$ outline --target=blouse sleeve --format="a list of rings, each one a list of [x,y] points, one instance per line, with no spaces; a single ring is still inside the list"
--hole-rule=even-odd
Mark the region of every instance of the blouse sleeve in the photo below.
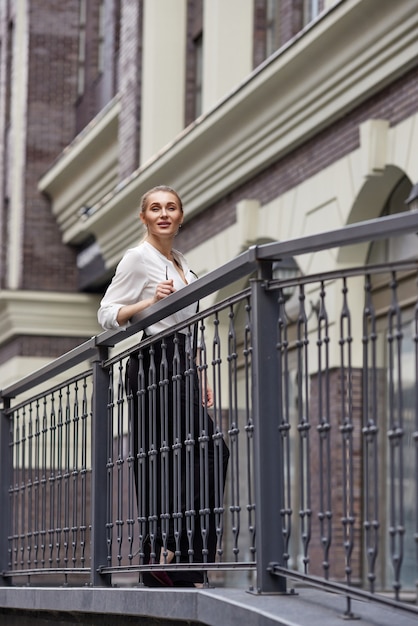
[[[138,302],[141,298],[141,294],[147,283],[146,268],[134,248],[127,251],[118,265],[114,276],[103,298],[102,298],[98,312],[98,320],[100,325],[105,329],[113,329],[124,328],[128,325],[120,326],[117,321],[118,310],[123,306]]]

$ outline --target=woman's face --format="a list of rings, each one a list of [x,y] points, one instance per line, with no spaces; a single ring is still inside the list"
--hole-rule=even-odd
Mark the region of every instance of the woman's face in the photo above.
[[[147,226],[148,232],[148,236],[155,237],[174,237],[183,221],[183,213],[178,198],[171,192],[159,190],[152,193],[148,198],[145,209],[140,214],[142,222]]]

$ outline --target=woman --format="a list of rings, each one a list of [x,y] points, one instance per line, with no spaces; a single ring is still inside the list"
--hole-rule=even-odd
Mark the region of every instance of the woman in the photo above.
[[[171,336],[153,343],[147,349],[141,349],[129,359],[127,370],[128,392],[132,400],[134,454],[138,462],[135,467],[141,537],[148,537],[140,549],[143,554],[149,553],[151,562],[164,563],[214,562],[216,553],[217,528],[214,511],[221,509],[225,476],[229,453],[222,437],[214,436],[214,424],[203,407],[212,405],[212,392],[207,385],[199,385],[194,356],[196,351],[190,329],[186,328]],[[188,266],[185,257],[171,246],[183,220],[182,200],[171,187],[157,186],[145,193],[141,201],[140,217],[148,232],[138,246],[127,251],[118,266],[115,275],[102,300],[98,314],[99,323],[106,329],[126,327],[135,315],[195,280],[195,276]],[[201,586],[204,578],[201,571],[191,569],[187,571],[160,571],[152,573],[163,586]],[[192,305],[148,327],[145,332],[147,337],[162,332],[186,320],[196,312],[196,305]]]

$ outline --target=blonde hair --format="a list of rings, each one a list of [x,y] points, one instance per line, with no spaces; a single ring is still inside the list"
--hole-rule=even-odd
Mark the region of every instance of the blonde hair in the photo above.
[[[150,195],[156,192],[161,191],[172,193],[177,199],[179,203],[181,211],[183,212],[183,208],[182,201],[178,193],[174,189],[169,186],[165,185],[158,185],[145,192],[142,197],[140,203],[140,212],[143,213],[145,212],[148,200]]]

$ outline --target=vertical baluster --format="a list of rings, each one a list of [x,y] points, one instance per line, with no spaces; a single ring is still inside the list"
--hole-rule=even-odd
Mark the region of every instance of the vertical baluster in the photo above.
[[[327,580],[329,573],[329,554],[332,538],[332,502],[331,481],[332,477],[331,456],[330,396],[329,371],[329,336],[328,315],[326,307],[326,293],[323,280],[321,284],[318,318],[318,337],[317,341],[318,351],[318,397],[319,423],[317,427],[319,435],[319,490],[320,510],[318,515],[320,526],[320,534],[323,553],[323,564],[324,576]]]
[[[345,553],[345,569],[347,584],[351,584],[352,565],[351,560],[354,544],[354,525],[355,521],[354,512],[353,456],[353,427],[352,372],[351,349],[352,342],[351,327],[351,316],[347,299],[348,288],[346,279],[344,277],[342,290],[343,296],[343,303],[340,318],[341,389],[341,421],[340,430],[342,437],[342,463],[343,513],[342,517],[343,533],[343,542]],[[348,605],[347,613],[351,612]]]
[[[231,514],[233,541],[233,552],[235,560],[238,561],[239,549],[238,543],[240,530],[240,502],[239,479],[240,475],[239,456],[239,439],[237,387],[237,355],[235,321],[235,314],[232,304],[229,310],[228,353],[228,404],[229,426],[228,431],[230,443],[230,450],[231,502],[229,507]]]
[[[291,535],[292,509],[291,500],[291,473],[290,434],[291,425],[290,422],[290,383],[289,360],[288,322],[285,309],[286,298],[284,294],[284,290],[280,288],[278,294],[277,342],[278,372],[277,380],[278,386],[277,390],[279,401],[278,429],[282,440],[282,449],[283,465],[282,480],[283,506],[281,510],[281,516],[283,543],[284,549],[283,557],[284,565],[287,566],[290,556],[289,546]]]
[[[127,478],[128,482],[127,501],[127,506],[128,510],[127,521],[128,560],[129,565],[133,565],[134,549],[135,517],[136,498],[135,489],[135,465],[136,461],[134,452],[135,448],[134,435],[134,421],[135,417],[134,404],[138,399],[133,397],[133,393],[129,386],[126,389],[126,398],[128,410],[128,429],[127,438],[128,436],[127,456],[126,460],[127,466]]]
[[[404,503],[403,492],[404,488],[403,471],[403,438],[404,434],[403,419],[402,379],[401,364],[402,334],[401,312],[397,295],[397,280],[396,273],[392,271],[392,278],[390,284],[392,300],[388,313],[388,324],[389,386],[389,474],[390,478],[389,491],[389,514],[390,556],[393,568],[395,597],[398,601],[401,587],[400,577],[403,558],[403,541],[405,529],[404,518]]]
[[[147,417],[149,425],[149,439],[148,443],[149,467],[149,530],[151,546],[150,558],[152,563],[156,563],[156,544],[158,524],[157,505],[158,474],[157,469],[159,443],[158,445],[156,428],[158,419],[156,402],[157,396],[157,376],[154,345],[151,344],[149,349],[150,353],[150,359],[148,385],[149,412]]]
[[[121,565],[122,561],[123,529],[124,527],[123,499],[124,491],[124,482],[123,478],[124,466],[124,381],[124,372],[123,361],[119,359],[118,370],[117,399],[117,486],[117,510],[116,521],[117,543],[117,555],[118,565]]]
[[[20,442],[21,430],[21,417],[20,412],[18,409],[14,414],[14,426],[13,449],[13,485],[11,489],[13,496],[12,500],[13,522],[12,528],[13,544],[13,568],[17,569],[19,561],[18,555],[19,551],[19,494],[20,478],[19,474],[21,441]]]
[[[212,410],[214,425],[214,482],[215,486],[214,503],[215,523],[217,539],[217,557],[222,562],[223,554],[224,520],[225,515],[224,500],[224,431],[222,403],[222,347],[221,338],[219,332],[219,317],[217,311],[214,316],[214,329],[212,345],[212,370],[214,402]]]
[[[202,319],[199,326],[199,357],[197,366],[199,383],[199,431],[198,435],[199,449],[199,457],[200,483],[199,487],[200,505],[199,511],[202,540],[202,548],[203,562],[207,564],[209,527],[210,521],[210,499],[209,488],[210,474],[214,468],[209,468],[209,443],[210,439],[209,434],[208,421],[209,417],[207,411],[208,406],[207,397],[208,382],[207,377],[207,354],[204,319]]]
[[[73,566],[77,566],[78,533],[79,533],[78,520],[79,494],[78,490],[79,484],[79,431],[80,419],[79,396],[79,384],[77,380],[74,385],[73,421],[73,431],[72,446],[73,450],[72,471],[72,526],[71,530],[72,534],[72,562]]]
[[[249,550],[251,561],[255,561],[256,556],[255,541],[255,508],[254,485],[254,451],[253,447],[254,443],[253,437],[254,433],[254,424],[252,414],[251,397],[252,393],[251,384],[251,365],[252,347],[251,324],[251,302],[249,297],[245,302],[246,319],[244,330],[244,348],[243,352],[244,358],[245,382],[245,424],[246,440],[247,462],[247,481],[248,501],[247,505],[248,519],[248,528],[250,541]]]
[[[56,463],[55,458],[57,445],[56,436],[56,425],[55,402],[55,395],[52,393],[49,400],[50,404],[49,431],[50,435],[49,440],[49,523],[48,533],[49,541],[48,545],[49,549],[49,555],[48,562],[50,569],[53,565],[54,540],[55,530],[55,479]]]
[[[108,397],[106,422],[107,420],[107,446],[106,463],[107,479],[106,483],[107,488],[106,501],[107,505],[106,514],[106,532],[107,554],[107,565],[112,566],[113,542],[113,531],[114,527],[113,520],[113,497],[114,491],[113,487],[114,469],[114,409],[115,405],[114,398],[114,366],[112,365],[109,370],[109,376]]]
[[[88,434],[88,419],[90,414],[89,407],[87,390],[88,386],[87,378],[83,377],[83,384],[82,408],[81,421],[81,428],[82,432],[81,443],[81,504],[80,527],[80,566],[84,568],[86,560],[85,553],[87,545],[87,495],[88,487],[87,482],[88,476],[87,457],[89,441]]]
[[[298,368],[298,426],[300,450],[299,467],[300,503],[300,513],[301,535],[303,550],[303,560],[305,572],[308,572],[309,558],[308,552],[311,536],[311,517],[312,513],[311,506],[309,430],[310,430],[309,409],[309,380],[308,357],[308,323],[305,307],[305,300],[304,285],[299,285],[299,310],[297,322],[297,339],[296,343]]]
[[[162,552],[164,562],[167,562],[168,553],[167,542],[169,532],[170,514],[171,514],[169,501],[170,485],[170,439],[168,419],[169,409],[168,403],[169,393],[169,388],[167,350],[167,344],[163,338],[161,345],[161,356],[159,380],[160,408],[160,415],[156,417],[160,422],[161,441],[158,442],[159,448],[160,475],[161,511]]]
[[[63,513],[62,504],[63,492],[62,488],[63,474],[63,393],[62,388],[59,391],[57,417],[57,454],[56,475],[57,495],[56,493],[57,503],[56,528],[56,563],[58,567],[60,566],[61,554],[62,526]]]
[[[375,568],[378,551],[379,527],[379,489],[378,428],[378,384],[377,377],[378,367],[376,351],[377,345],[376,316],[371,294],[371,284],[370,275],[365,276],[365,302],[363,314],[363,426],[362,430],[363,436],[363,456],[364,470],[363,474],[364,486],[364,522],[366,555],[368,567],[367,575],[370,585],[370,591],[373,592],[376,578]]]
[[[41,528],[40,532],[41,538],[41,566],[45,568],[46,556],[46,537],[47,515],[47,475],[48,471],[47,464],[48,440],[48,426],[47,403],[46,396],[43,401],[42,429],[41,430],[41,454],[42,458],[41,477]]]
[[[39,401],[36,401],[35,426],[35,453],[34,476],[34,567],[37,568],[39,564],[40,531],[40,511],[39,509],[40,497],[40,431],[41,433],[40,424]]]
[[[138,453],[137,464],[138,462],[137,496],[139,535],[139,548],[140,564],[144,564],[145,554],[145,544],[148,534],[147,498],[148,488],[147,457],[148,459],[148,443],[146,437],[146,421],[148,417],[145,413],[147,390],[145,379],[144,362],[144,355],[143,350],[140,350],[138,356],[138,386],[137,397],[133,400],[137,402],[138,412],[138,440],[137,445]]]
[[[181,405],[181,383],[182,377],[178,335],[175,335],[174,340],[173,373],[173,433],[172,433],[173,447],[173,519],[175,543],[175,556],[176,560],[180,561],[180,541],[182,530],[183,519],[182,510],[182,497],[181,490],[182,474],[184,470],[182,467],[182,449],[183,447],[181,422],[182,424]]]
[[[34,529],[33,525],[34,519],[33,494],[34,474],[34,440],[33,405],[31,401],[28,408],[29,413],[28,428],[28,470],[27,493],[28,513],[27,536],[27,564],[29,570],[32,565],[33,533]]]
[[[185,376],[186,402],[185,439],[185,474],[186,478],[185,485],[186,494],[185,509],[185,516],[186,530],[188,541],[189,561],[193,563],[194,552],[193,545],[193,541],[195,533],[195,518],[196,514],[195,505],[195,495],[197,487],[194,482],[194,469],[196,449],[194,422],[194,374],[193,355],[190,349],[186,351]]]
[[[71,420],[71,393],[70,386],[67,384],[66,391],[65,406],[64,435],[63,439],[64,461],[64,472],[63,476],[64,494],[64,524],[63,528],[64,538],[64,555],[63,559],[66,567],[69,565],[70,533],[70,512],[71,508],[70,501],[70,486],[71,446],[70,436]]]
[[[27,528],[26,513],[26,410],[24,406],[22,409],[22,426],[21,449],[21,466],[20,489],[20,498],[21,502],[20,507],[20,566],[23,570],[25,567],[25,529]]]

